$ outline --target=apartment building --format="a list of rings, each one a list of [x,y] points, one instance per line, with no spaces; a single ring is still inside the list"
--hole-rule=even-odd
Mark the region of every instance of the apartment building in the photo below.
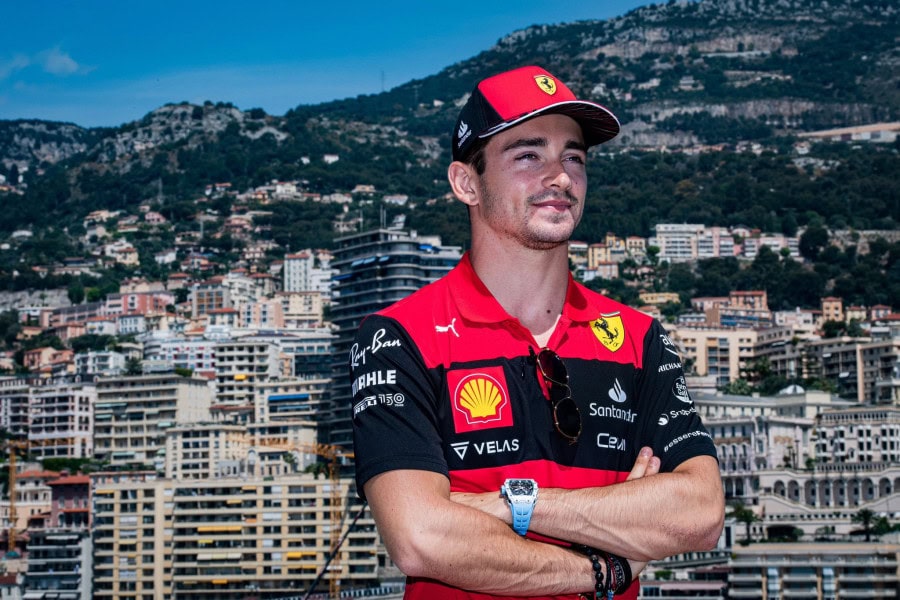
[[[863,403],[892,404],[900,401],[900,337],[870,338],[854,338],[844,337],[804,341],[802,347],[805,376],[823,378],[836,383],[841,396]]]
[[[658,260],[672,263],[685,262],[698,259],[698,237],[705,232],[705,226],[701,224],[658,224],[654,227],[655,235],[647,242],[651,246],[655,246],[659,249]]]
[[[188,425],[179,425],[167,429],[165,433],[165,461],[164,472],[166,478],[176,480],[210,479],[241,476],[251,472],[248,466],[247,450],[251,443],[245,425],[219,423],[196,423]]]
[[[283,286],[284,292],[293,292],[308,291],[312,289],[311,274],[315,265],[315,259],[313,255],[310,251],[304,251],[299,253],[287,254],[284,259],[282,274],[284,282]]]
[[[281,310],[285,328],[296,329],[310,327],[321,327],[324,321],[326,299],[320,292],[315,291],[282,292],[276,295],[276,299],[281,303]]]
[[[333,480],[300,473],[282,476],[275,480],[249,477],[183,481],[159,478],[148,474],[94,474],[95,544],[94,599],[132,597],[140,600],[205,599],[281,598],[301,595],[309,588],[330,555],[333,542],[346,532],[347,536],[318,591],[327,592],[331,576],[342,590],[378,584],[377,534],[368,513],[353,525],[353,519],[363,507],[356,502],[352,479]]]
[[[27,571],[23,585],[24,598],[37,600],[52,599],[89,600],[92,596],[93,547],[90,535],[90,477],[83,475],[63,475],[49,482],[51,489],[51,510],[45,528],[30,528],[27,556]]]
[[[670,332],[672,340],[681,349],[683,361],[689,361],[695,374],[701,376],[714,376],[718,388],[741,377],[741,372],[755,356],[755,348],[759,333],[752,329],[737,329],[676,326]]]
[[[170,427],[180,424],[207,422],[211,420],[210,411],[212,391],[205,379],[194,377],[183,377],[170,373],[98,379],[97,384],[97,401],[95,411],[94,455],[97,459],[118,467],[159,464],[162,470],[162,457],[159,453],[165,448],[165,431]]]
[[[729,580],[729,598],[745,600],[764,600],[776,598],[787,600],[827,600],[837,598],[896,598],[900,582],[898,575],[898,544],[867,543],[780,543],[776,544],[755,544],[733,547]]]
[[[840,297],[826,297],[822,299],[822,317],[824,321],[844,322],[843,301]]]
[[[734,236],[727,228],[721,227],[706,227],[697,234],[697,259],[734,257],[736,254],[736,249],[734,241]]]
[[[53,471],[47,471],[40,469],[37,463],[29,463],[17,474],[14,493],[14,506],[11,507],[9,499],[0,500],[0,521],[10,526],[18,532],[26,531],[30,519],[39,517],[51,510],[52,492],[49,482],[59,477],[60,473]],[[15,519],[11,517],[11,508],[15,509]]]
[[[588,263],[588,246],[587,242],[581,241],[569,240],[568,245],[568,256],[570,264],[576,269],[585,267]]]
[[[743,257],[747,259],[755,259],[762,247],[767,247],[776,254],[781,254],[783,250],[793,259],[797,260],[801,258],[799,250],[799,238],[786,236],[782,234],[764,234],[758,233],[744,239],[742,245]]]
[[[216,355],[215,351],[216,341],[205,338],[195,339],[161,333],[160,334],[143,336],[143,356],[145,361],[158,364],[171,370],[178,368],[189,370],[199,375],[210,376],[215,375]]]
[[[159,290],[155,291],[139,291],[112,294],[108,295],[104,303],[102,315],[110,315],[141,314],[162,313],[166,312],[167,307],[175,304],[176,298],[172,292]]]
[[[216,362],[215,369],[215,378],[216,404],[254,406],[256,397],[256,383],[282,377],[289,372],[276,339],[265,336],[247,336],[239,338],[217,341],[215,347]]]
[[[254,407],[255,421],[259,423],[274,421],[299,421],[312,422],[319,418],[322,408],[325,404],[332,382],[331,377],[292,377],[254,382]]]
[[[31,455],[38,458],[62,457],[67,458],[88,458],[93,456],[93,411],[97,396],[97,389],[92,379],[81,381],[74,377],[52,380],[32,388],[29,404],[29,413],[30,425],[28,433],[28,439]]]
[[[199,316],[208,314],[210,311],[234,307],[234,303],[231,296],[231,290],[222,285],[222,277],[216,277],[205,281],[194,283],[191,288],[191,315],[194,319]]]
[[[285,321],[282,302],[278,299],[268,298],[245,303],[239,305],[237,321],[237,326],[249,329],[285,329]]]
[[[29,418],[31,387],[33,379],[17,377],[1,377],[0,382],[0,427],[8,432],[14,437],[22,437],[27,436],[29,429]]]
[[[111,376],[121,375],[125,370],[126,358],[124,354],[114,351],[93,351],[77,353],[74,357],[75,365],[75,373],[82,375],[88,375]]]
[[[90,600],[92,596],[91,574],[93,569],[92,542],[87,530],[77,531],[45,529],[38,529],[30,532],[27,559],[28,568],[22,585],[23,600]]]

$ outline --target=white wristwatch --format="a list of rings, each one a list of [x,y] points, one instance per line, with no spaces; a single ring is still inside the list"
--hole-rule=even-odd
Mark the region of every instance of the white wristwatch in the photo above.
[[[501,487],[501,493],[508,501],[512,514],[513,529],[520,535],[525,535],[528,529],[537,497],[538,485],[534,479],[507,479]]]

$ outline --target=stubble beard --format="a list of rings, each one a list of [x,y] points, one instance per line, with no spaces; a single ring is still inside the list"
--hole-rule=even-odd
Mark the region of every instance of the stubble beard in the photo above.
[[[515,229],[506,226],[501,229],[491,227],[500,236],[515,240],[523,247],[534,250],[549,250],[568,243],[577,223],[570,229],[563,231],[556,228],[547,228],[532,225],[529,221],[530,210],[526,211],[522,216],[521,226]],[[482,208],[483,217],[486,222],[495,223],[509,214],[501,210],[503,199],[492,191],[483,181],[481,184]],[[561,193],[549,190],[529,197],[525,206],[529,209],[535,204],[551,198],[563,196],[576,207],[580,201],[567,190]],[[551,217],[552,223],[561,223],[571,216],[569,211],[563,211]]]

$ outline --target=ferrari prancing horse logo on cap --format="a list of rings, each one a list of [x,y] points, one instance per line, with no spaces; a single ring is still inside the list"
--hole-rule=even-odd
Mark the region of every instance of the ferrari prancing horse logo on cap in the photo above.
[[[554,79],[547,75],[535,75],[534,78],[539,88],[543,91],[549,95],[553,95],[556,93],[557,89],[556,83]]]

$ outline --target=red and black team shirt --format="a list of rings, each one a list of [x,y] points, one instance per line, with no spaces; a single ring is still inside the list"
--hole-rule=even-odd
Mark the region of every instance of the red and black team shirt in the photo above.
[[[353,423],[358,490],[376,474],[397,469],[422,469],[447,475],[452,491],[497,492],[507,477],[534,478],[540,487],[577,488],[608,485],[626,480],[641,447],[649,445],[661,460],[661,471],[670,471],[689,458],[700,455],[716,456],[715,448],[696,411],[686,387],[680,357],[657,320],[585,288],[570,277],[565,305],[557,326],[547,345],[566,363],[572,395],[581,412],[584,430],[574,446],[555,431],[549,402],[542,389],[532,353],[539,350],[531,333],[500,306],[476,275],[467,254],[449,274],[390,307],[363,320],[349,357],[353,397]],[[409,580],[406,598],[490,598],[449,587],[433,581]],[[633,585],[626,597],[637,597],[637,585]]]

